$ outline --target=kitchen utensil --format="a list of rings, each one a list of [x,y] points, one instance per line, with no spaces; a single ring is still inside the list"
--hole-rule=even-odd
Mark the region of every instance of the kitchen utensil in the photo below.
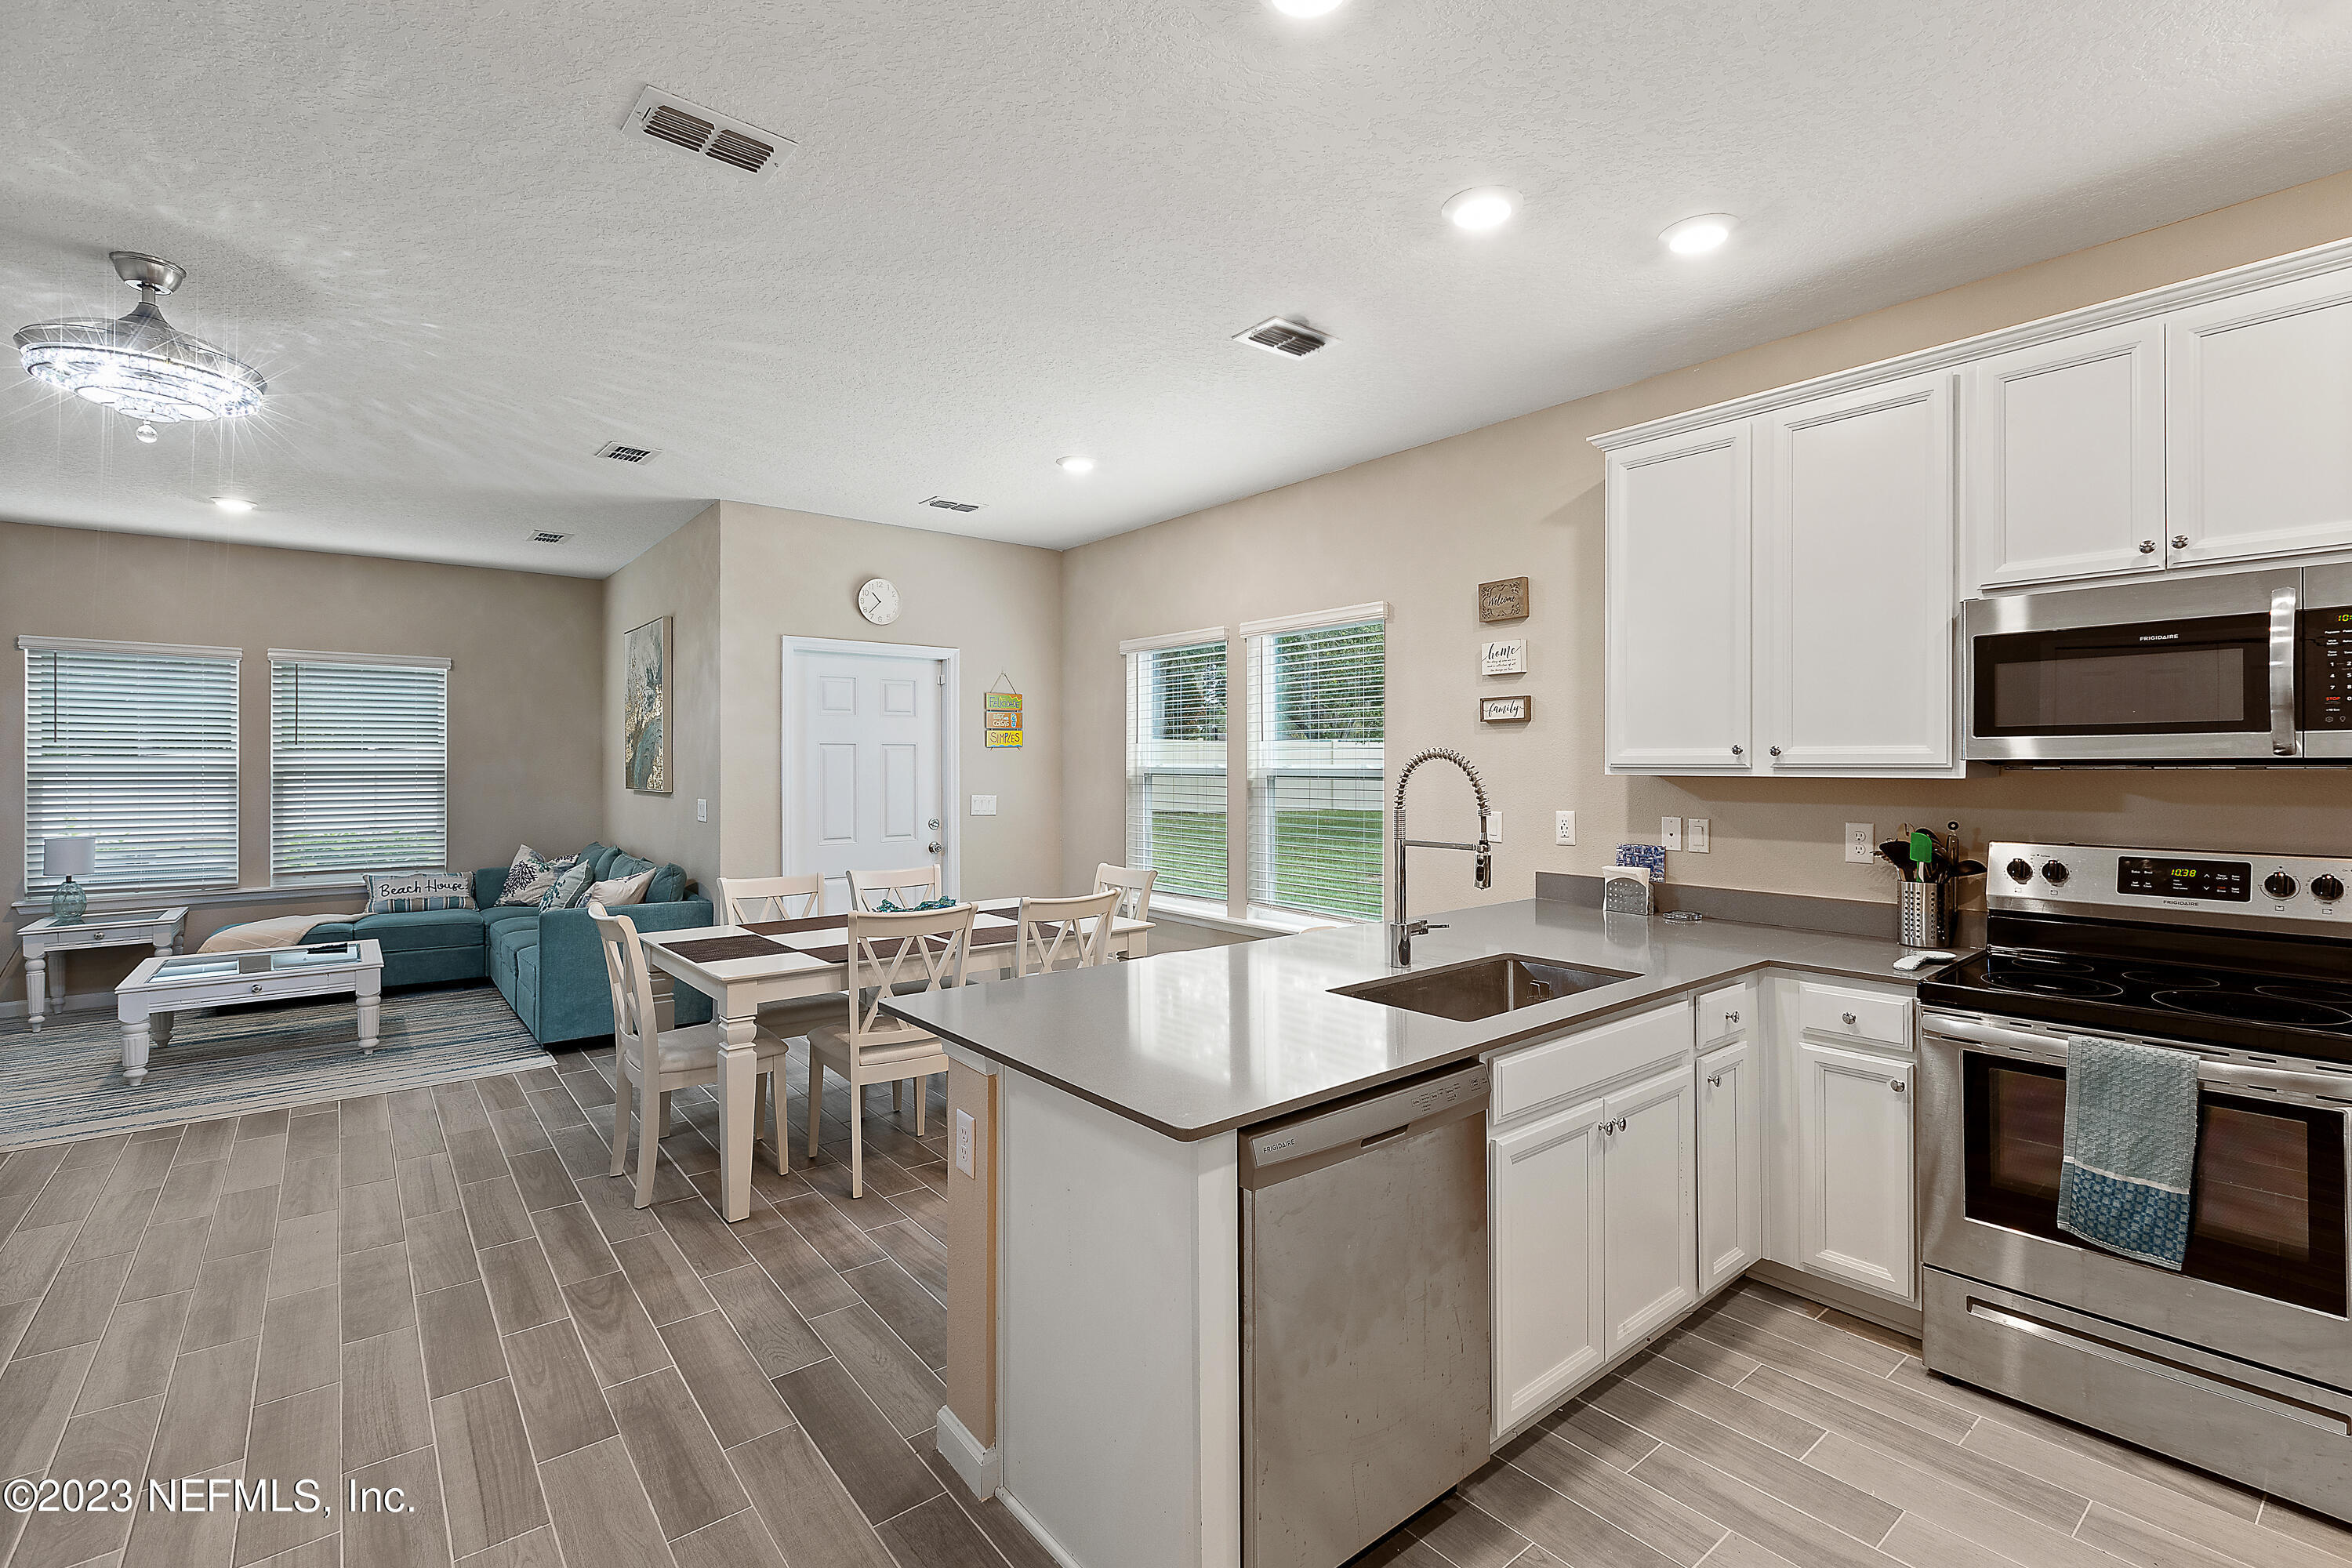
[[[1928,881],[1926,868],[1935,857],[1936,849],[1934,835],[1929,830],[1920,829],[1910,834],[1908,858],[1914,868],[1911,879],[1915,881]]]

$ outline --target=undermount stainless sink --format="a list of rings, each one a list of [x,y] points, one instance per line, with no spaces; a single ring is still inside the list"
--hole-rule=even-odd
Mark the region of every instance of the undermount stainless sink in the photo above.
[[[1389,1006],[1465,1022],[1474,1022],[1637,977],[1633,973],[1577,968],[1523,955],[1505,954],[1339,988],[1334,993]]]

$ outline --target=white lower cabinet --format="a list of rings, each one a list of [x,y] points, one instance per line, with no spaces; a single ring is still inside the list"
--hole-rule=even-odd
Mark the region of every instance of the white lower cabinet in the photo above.
[[[1825,1044],[1800,1037],[1793,1050],[1797,1100],[1800,1267],[1908,1301],[1915,1298],[1916,1271],[1913,1182],[1912,1061],[1906,1056]]]
[[[1694,1082],[1688,1066],[1681,1064],[1610,1096],[1604,1105],[1601,1151],[1603,1237],[1601,1284],[1604,1307],[1604,1354],[1612,1358],[1698,1301],[1695,1241],[1696,1165],[1692,1112]]]
[[[1697,1292],[1703,1297],[1739,1276],[1763,1253],[1762,1232],[1761,1087],[1753,1042],[1745,1037],[1700,1057],[1695,1071],[1697,1174]]]
[[[1550,1408],[1603,1361],[1601,1126],[1607,1101],[1596,1099],[1493,1137],[1490,1142],[1490,1232],[1493,1265],[1493,1394],[1496,1434]]]

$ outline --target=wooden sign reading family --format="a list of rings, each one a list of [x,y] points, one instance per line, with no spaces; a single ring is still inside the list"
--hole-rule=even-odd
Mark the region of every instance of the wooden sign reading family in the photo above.
[[[1529,614],[1529,578],[1522,577],[1484,583],[1479,585],[1479,616],[1482,622],[1501,622],[1526,618]]]

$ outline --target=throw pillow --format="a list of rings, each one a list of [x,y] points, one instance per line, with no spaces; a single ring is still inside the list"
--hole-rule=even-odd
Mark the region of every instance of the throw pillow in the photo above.
[[[572,908],[589,885],[593,868],[588,863],[576,858],[562,873],[541,898],[540,906],[542,910],[559,910]]]
[[[634,875],[594,883],[589,889],[580,903],[597,902],[608,910],[644,902],[646,892],[655,874],[649,869]]]
[[[396,912],[476,908],[470,878],[461,873],[442,871],[367,874],[367,913]]]
[[[503,889],[497,901],[499,906],[537,906],[558,878],[576,862],[577,857],[544,861],[526,844],[520,847],[510,865]]]
[[[620,849],[611,847],[598,846],[593,856],[583,850],[583,858],[590,862],[594,871],[594,880],[608,879],[612,874],[611,868],[623,853]]]
[[[689,879],[684,870],[673,863],[661,866],[646,895],[647,902],[663,903],[681,900],[686,897]]]

